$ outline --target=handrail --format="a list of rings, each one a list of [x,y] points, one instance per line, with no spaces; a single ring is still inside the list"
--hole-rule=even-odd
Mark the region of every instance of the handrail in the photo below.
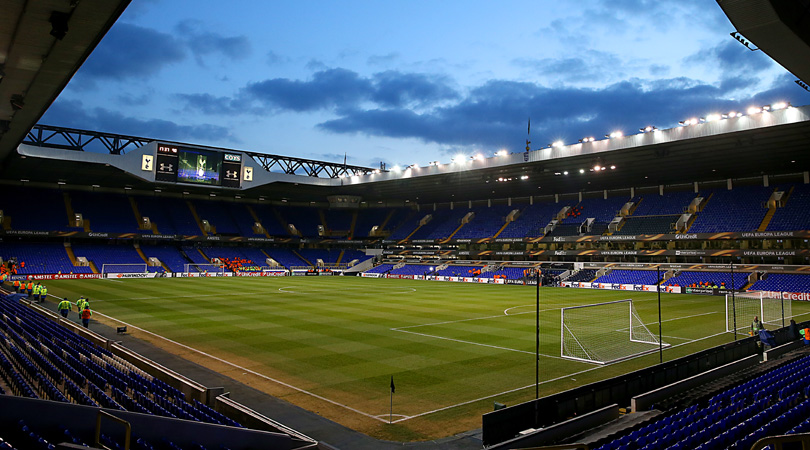
[[[99,409],[96,419],[96,423],[94,441],[95,448],[103,448],[100,441],[101,429],[101,421],[102,417],[106,417],[125,426],[125,433],[124,450],[130,450],[131,428],[131,424],[127,421]]]

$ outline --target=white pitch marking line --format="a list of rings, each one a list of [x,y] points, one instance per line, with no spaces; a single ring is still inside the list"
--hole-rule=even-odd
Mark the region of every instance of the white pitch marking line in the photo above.
[[[518,305],[520,306],[515,306],[508,308],[504,310],[504,315],[509,315],[508,311],[512,310],[512,309],[524,307],[529,306],[536,306],[534,305]],[[522,314],[520,313],[515,313],[518,314]],[[532,312],[534,312],[533,310]]]
[[[119,320],[107,315],[96,312],[94,313],[119,322],[130,327],[172,343],[176,345],[189,350],[243,371],[294,390],[301,393],[305,394],[370,418],[383,422],[387,421],[378,418],[378,417],[343,404],[284,382],[252,370],[243,367],[231,362],[170,339],[144,329]]]
[[[428,334],[392,328],[391,331],[397,331],[436,339],[445,340],[461,343],[486,347],[497,349],[528,354],[535,355],[535,352],[515,349],[470,341],[463,340]],[[569,360],[558,356],[544,354],[541,353],[540,356],[551,358]]]
[[[439,322],[423,324],[408,326],[392,328],[392,330],[398,331],[406,329],[436,325],[440,325],[456,323],[464,322],[469,321],[490,319],[495,318],[502,318],[506,316],[502,314],[498,314],[500,315],[487,316],[464,319],[455,320]],[[528,312],[523,312],[511,314],[511,316],[519,315],[524,314],[531,314],[536,312],[534,311],[526,311]],[[539,312],[557,311],[557,308],[553,308],[551,309],[544,309]]]
[[[405,419],[400,419],[393,422],[396,423],[402,421],[427,415],[465,405],[484,400],[498,396],[507,394],[525,389],[531,388],[536,386],[536,384],[532,384],[527,386],[516,388],[476,399],[467,401],[433,410],[413,415]],[[542,381],[538,384],[546,384],[566,378],[577,376],[581,374],[607,367],[607,365],[593,367],[577,372],[560,376],[552,379]]]

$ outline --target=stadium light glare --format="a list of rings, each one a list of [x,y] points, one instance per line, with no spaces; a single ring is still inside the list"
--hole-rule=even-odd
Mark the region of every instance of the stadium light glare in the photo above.
[[[501,149],[495,153],[495,156],[499,156],[499,157],[503,156],[507,156],[508,154],[508,153],[505,149]]]
[[[564,171],[563,174],[563,175],[567,175],[570,173],[568,171]]]
[[[579,169],[579,173],[582,174],[586,173],[585,172],[585,170],[583,169]]]
[[[659,130],[654,126],[649,125],[647,126],[638,130],[643,133],[647,133]]]
[[[714,113],[706,116],[705,120],[707,121],[705,122],[711,122],[716,121],[721,119],[721,115],[719,114]]]
[[[555,177],[556,176],[559,176],[563,174],[560,172],[554,172]]]
[[[598,165],[594,166],[592,170],[595,171],[600,171],[601,169],[602,168]]]
[[[475,160],[482,161],[484,160],[484,156],[480,153],[478,153],[473,157]]]
[[[528,180],[529,178],[529,176],[527,175],[523,175],[519,178],[522,180]]]
[[[465,155],[461,154],[457,154],[452,158],[452,162],[459,163],[463,162],[465,159]]]
[[[561,147],[564,145],[563,141],[559,140],[557,140],[551,144],[551,147]]]
[[[609,134],[604,136],[607,138],[619,138],[623,136],[623,133],[620,131],[614,131]]]
[[[763,112],[762,111],[762,109],[758,107],[752,107],[754,106],[747,108],[747,114],[750,115],[751,115]]]
[[[610,168],[611,170],[615,170],[616,168],[616,166],[615,165],[611,165]]]
[[[399,165],[395,165],[394,167],[393,165],[392,171],[395,172],[400,172],[402,170],[400,166]]]
[[[789,106],[789,103],[783,102],[778,102],[771,105],[771,106],[773,110],[785,109],[786,108]]]

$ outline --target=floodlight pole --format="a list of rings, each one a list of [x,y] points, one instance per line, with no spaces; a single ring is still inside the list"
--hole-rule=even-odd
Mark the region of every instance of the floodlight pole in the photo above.
[[[731,281],[732,301],[733,326],[734,341],[738,340],[737,339],[737,323],[736,310],[735,295],[734,274],[733,259],[730,264]]]
[[[657,278],[658,282],[657,286],[658,308],[658,312],[659,344],[659,362],[663,364],[663,352],[662,329],[662,323],[661,300],[661,283],[662,281],[660,271],[660,264],[657,264]]]
[[[535,273],[536,283],[536,343],[535,366],[536,370],[535,391],[536,398],[535,403],[535,426],[537,426],[539,422],[539,353],[540,331],[539,310],[540,312],[540,272],[538,268]]]

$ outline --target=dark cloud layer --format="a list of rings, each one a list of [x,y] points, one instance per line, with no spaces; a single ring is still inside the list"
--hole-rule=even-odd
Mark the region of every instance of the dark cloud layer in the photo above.
[[[166,66],[183,60],[186,56],[186,50],[183,42],[175,38],[170,34],[126,23],[121,23],[114,26],[81,68],[80,75],[92,79],[115,79],[119,80],[143,78],[155,74]]]
[[[189,109],[209,114],[265,114],[269,113],[330,111],[337,117],[318,124],[318,128],[332,133],[418,139],[424,142],[452,146],[476,146],[488,149],[504,147],[515,149],[524,136],[527,118],[531,116],[533,139],[539,148],[557,139],[570,143],[587,136],[600,136],[617,129],[629,134],[647,125],[670,127],[685,118],[747,107],[751,101],[765,103],[789,97],[793,88],[788,80],[782,79],[768,92],[734,101],[731,95],[757,85],[756,69],[743,73],[735,69],[715,85],[683,77],[650,81],[635,79],[615,83],[602,88],[548,87],[536,83],[493,80],[465,92],[456,89],[450,79],[430,75],[389,71],[365,77],[346,69],[337,68],[317,72],[308,80],[276,78],[250,84],[232,97],[216,97],[205,94],[179,96]],[[722,58],[724,67],[759,67],[753,63],[738,60],[734,53],[721,46],[712,52]],[[578,65],[571,61],[561,61],[563,65]]]
[[[54,103],[49,109],[40,122],[46,124],[58,124],[65,127],[99,130],[106,132],[148,137],[195,142],[203,141],[237,143],[237,139],[233,136],[228,128],[210,124],[182,125],[171,121],[155,119],[144,120],[132,117],[125,116],[119,112],[101,108],[95,108],[85,109],[81,101],[75,100],[59,101]]]

